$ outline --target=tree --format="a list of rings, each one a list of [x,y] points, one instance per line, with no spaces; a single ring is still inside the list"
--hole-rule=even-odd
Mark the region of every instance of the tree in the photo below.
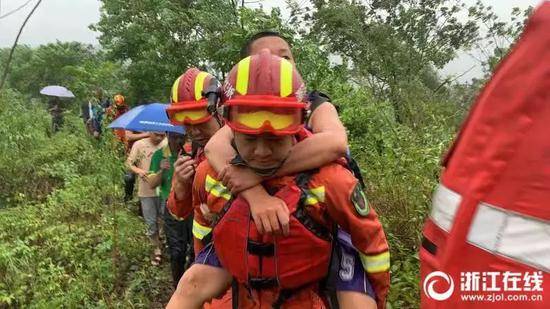
[[[100,42],[109,52],[111,59],[124,62],[127,66],[126,75],[130,82],[130,92],[133,99],[139,102],[151,100],[167,100],[171,83],[189,67],[195,66],[206,70],[222,79],[239,58],[239,52],[244,41],[249,34],[259,30],[283,28],[279,10],[275,10],[269,15],[259,9],[240,8],[236,1],[216,0],[183,1],[167,0],[160,1],[146,0],[103,0],[100,22],[90,27],[95,30],[101,32]]]
[[[77,99],[85,99],[97,88],[101,88],[110,93],[120,91],[125,80],[119,76],[120,65],[105,60],[104,53],[88,45],[76,42],[58,42],[45,45],[33,49],[27,46],[18,46],[13,60],[11,73],[8,79],[9,87],[38,98],[40,89],[47,85],[63,85],[73,91]],[[2,49],[0,53],[0,62],[4,64],[7,54],[7,49]]]
[[[487,78],[492,73],[502,58],[506,56],[511,47],[518,38],[522,31],[526,21],[533,11],[533,7],[529,7],[523,11],[516,7],[512,10],[510,20],[507,22],[500,19],[492,10],[492,6],[486,6],[479,0],[478,0],[474,6],[469,9],[469,14],[478,20],[480,25],[480,34],[473,43],[473,50],[481,54],[477,56],[472,53],[469,54],[476,59],[483,68]]]

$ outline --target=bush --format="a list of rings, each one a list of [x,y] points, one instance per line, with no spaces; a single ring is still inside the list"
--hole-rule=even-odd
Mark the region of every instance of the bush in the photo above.
[[[171,287],[167,269],[149,266],[148,255],[151,249],[145,235],[144,223],[121,203],[122,162],[111,148],[88,138],[83,130],[81,120],[69,114],[66,118],[66,125],[62,132],[48,137],[48,115],[34,104],[26,102],[22,96],[7,90],[0,99],[0,123],[9,125],[0,125],[0,129],[5,142],[0,143],[0,148],[5,155],[0,158],[0,175],[4,181],[2,197],[10,202],[11,208],[0,210],[0,306],[27,307],[138,307],[147,308],[153,305],[152,300],[164,300]]]
[[[367,92],[361,89],[333,94],[333,98],[336,104],[340,103],[342,120],[349,132],[349,142],[352,154],[358,162],[366,179],[368,198],[378,212],[390,244],[390,251],[392,255],[392,283],[389,298],[390,305],[394,308],[413,308],[419,306],[419,260],[417,255],[422,226],[430,206],[431,196],[438,181],[439,169],[439,161],[442,153],[451,140],[455,127],[449,124],[449,116],[444,113],[442,108],[432,108],[437,102],[415,101],[416,111],[423,111],[422,120],[416,127],[398,122],[393,104],[385,101],[377,101]]]

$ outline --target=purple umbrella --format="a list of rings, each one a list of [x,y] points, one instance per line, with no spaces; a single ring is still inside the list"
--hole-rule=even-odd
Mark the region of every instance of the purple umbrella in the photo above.
[[[47,86],[40,90],[40,93],[44,95],[57,97],[62,98],[73,98],[75,97],[73,93],[71,91],[64,87],[55,85],[50,85],[52,86]]]

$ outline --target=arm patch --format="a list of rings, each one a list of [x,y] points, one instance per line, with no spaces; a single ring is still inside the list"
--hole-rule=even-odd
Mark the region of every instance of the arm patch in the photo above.
[[[359,216],[366,217],[370,212],[370,207],[368,203],[368,201],[362,189],[360,184],[358,183],[355,187],[352,193],[351,197],[351,201],[355,208],[355,209]]]

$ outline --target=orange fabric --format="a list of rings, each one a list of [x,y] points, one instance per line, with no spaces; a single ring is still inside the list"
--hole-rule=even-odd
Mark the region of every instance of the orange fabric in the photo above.
[[[124,129],[116,129],[115,128],[114,133],[117,139],[121,142],[125,143],[126,141],[126,134]]]
[[[421,307],[429,309],[444,308],[480,308],[501,309],[526,308],[535,309],[550,308],[550,272],[541,261],[548,257],[546,249],[542,244],[548,243],[548,238],[532,235],[536,230],[543,232],[550,219],[550,191],[548,187],[550,176],[548,125],[550,118],[548,92],[550,82],[550,2],[545,1],[531,14],[522,35],[505,58],[500,63],[494,74],[476,100],[453,145],[443,161],[444,170],[441,176],[441,185],[450,191],[434,198],[434,211],[424,224],[423,235],[427,241],[420,249],[420,274],[424,290],[421,294]],[[436,300],[426,287],[445,281],[436,279],[428,280],[428,276],[435,271],[444,272],[456,286],[445,300]],[[527,275],[540,271],[540,295],[535,294],[528,283]],[[467,276],[474,273],[481,274],[482,286],[470,289],[474,284],[459,285]],[[506,289],[511,280],[502,273],[517,274],[524,278],[515,289]],[[509,301],[508,297],[519,296],[527,296],[520,301]],[[476,296],[477,302],[464,302],[468,296]],[[450,286],[442,284],[436,292],[441,293]],[[496,272],[497,278],[487,278],[491,272]],[[539,301],[528,301],[530,297],[539,297]],[[535,222],[540,222],[542,227],[536,227]],[[493,296],[493,301],[486,301]]]
[[[209,303],[204,304],[203,307],[205,309],[232,309],[232,290],[228,289],[225,294],[221,297],[219,298],[215,298]]]
[[[260,291],[248,291],[246,287],[240,285],[239,290],[239,309],[249,309],[268,308],[272,308],[273,303],[277,300],[279,292],[277,289],[264,290]],[[328,308],[316,291],[316,287],[305,288],[297,292],[285,302],[281,307],[281,309],[301,309],[305,308],[310,309],[323,309]]]
[[[173,177],[172,186],[167,203],[167,208],[171,215],[175,217],[180,220],[187,218],[193,211],[193,207],[192,202],[190,198],[181,200],[178,200],[175,195],[174,187],[173,183],[175,182],[175,177]]]
[[[378,254],[389,250],[386,238],[381,224],[374,209],[371,208],[367,216],[360,216],[355,209],[351,199],[353,191],[358,182],[356,178],[345,168],[339,164],[330,164],[323,167],[311,177],[309,184],[310,188],[325,186],[325,202],[312,205],[307,207],[309,215],[316,221],[329,227],[335,222],[345,231],[350,234],[354,247],[361,253],[368,255]],[[208,194],[205,190],[205,180],[207,175],[217,180],[217,172],[205,161],[198,166],[192,191],[193,199],[193,207],[195,211],[195,220],[202,225],[209,225],[210,220],[206,217],[200,209],[200,204],[205,203],[208,207],[210,217],[219,212],[226,203],[226,199]],[[389,271],[367,275],[377,295],[379,307],[382,308],[389,289],[390,280]],[[267,186],[283,186],[293,181],[293,177],[287,176],[268,181]]]

